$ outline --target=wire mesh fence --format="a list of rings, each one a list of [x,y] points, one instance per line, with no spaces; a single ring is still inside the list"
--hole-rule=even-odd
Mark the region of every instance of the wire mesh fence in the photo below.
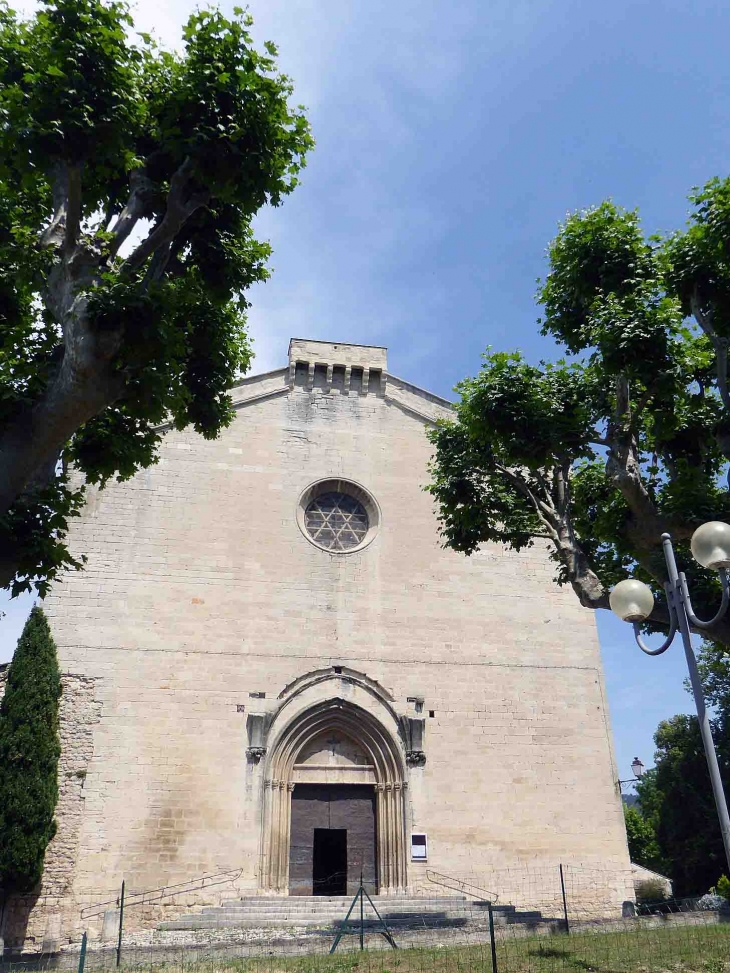
[[[626,878],[606,870],[569,865],[547,869],[507,869],[459,880],[463,889],[472,888],[472,895],[460,894],[435,878],[430,889],[409,897],[371,897],[365,888],[361,896],[245,898],[183,914],[179,919],[143,929],[130,924],[119,941],[90,940],[82,957],[80,939],[65,944],[56,954],[0,960],[0,973],[32,973],[44,970],[108,971],[141,969],[166,973],[216,973],[230,970],[248,973],[466,973],[730,973],[730,909],[703,909],[699,900],[665,900],[638,906],[622,899]],[[476,897],[488,888],[492,899]]]

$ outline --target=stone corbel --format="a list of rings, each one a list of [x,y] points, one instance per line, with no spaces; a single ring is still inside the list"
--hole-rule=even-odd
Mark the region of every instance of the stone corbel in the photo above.
[[[402,734],[404,739],[406,751],[406,761],[411,766],[423,766],[426,762],[426,756],[424,748],[425,728],[425,719],[402,716],[400,720]]]
[[[266,753],[267,719],[265,714],[249,714],[247,720],[248,746],[246,752],[249,759],[252,763],[258,763]]]

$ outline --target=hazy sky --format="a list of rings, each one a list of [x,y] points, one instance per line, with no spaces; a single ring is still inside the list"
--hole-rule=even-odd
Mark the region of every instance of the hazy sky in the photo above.
[[[544,251],[564,213],[612,197],[620,204],[640,208],[647,230],[668,230],[684,222],[689,188],[730,170],[729,69],[730,4],[705,0],[610,0],[491,0],[388,0],[252,0],[256,39],[277,42],[282,66],[296,83],[296,99],[307,106],[317,142],[301,186],[281,208],[263,214],[258,232],[274,244],[273,279],[252,293],[251,325],[258,357],[255,372],[285,363],[288,337],[297,336],[388,345],[391,371],[447,397],[457,380],[476,371],[484,347],[520,348],[533,360],[556,354],[553,343],[537,335],[534,281],[545,272]],[[599,622],[621,777],[629,777],[634,754],[651,764],[653,732],[660,718],[693,708],[683,688],[684,669],[679,646],[657,660],[641,656],[629,629],[602,613]],[[171,46],[178,43],[180,25],[194,5],[186,0],[148,2],[137,7],[137,24]],[[0,621],[0,660],[9,658],[28,602]]]

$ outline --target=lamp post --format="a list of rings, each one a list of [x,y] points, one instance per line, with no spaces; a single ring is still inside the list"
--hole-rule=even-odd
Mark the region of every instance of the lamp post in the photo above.
[[[730,819],[695,656],[691,645],[690,624],[699,629],[707,629],[726,615],[730,601],[730,525],[715,521],[704,524],[696,530],[691,539],[692,554],[701,565],[719,573],[722,589],[722,599],[718,612],[710,621],[701,621],[693,612],[685,575],[678,572],[670,535],[666,533],[661,536],[669,580],[665,585],[670,625],[668,636],[662,645],[655,649],[649,649],[641,640],[640,623],[650,615],[654,605],[653,594],[647,585],[636,579],[627,579],[618,583],[610,593],[610,607],[619,618],[632,623],[637,643],[645,654],[656,656],[666,651],[672,643],[678,630],[681,635],[697,711],[701,735],[709,770],[727,862],[730,870]]]
[[[636,784],[636,782],[641,780],[643,776],[645,768],[643,762],[637,757],[635,757],[631,765],[632,772],[634,776],[630,779],[622,780],[618,780],[619,786],[626,784]]]

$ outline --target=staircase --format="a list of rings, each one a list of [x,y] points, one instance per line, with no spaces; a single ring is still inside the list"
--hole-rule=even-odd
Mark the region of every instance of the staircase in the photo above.
[[[162,931],[183,930],[251,929],[306,927],[317,927],[330,933],[341,926],[354,897],[294,896],[275,897],[263,896],[249,896],[228,901],[217,907],[203,908],[200,912],[164,922],[157,928]],[[468,925],[481,925],[488,922],[488,902],[467,900],[466,896],[451,895],[447,896],[412,896],[374,897],[373,901],[380,915],[394,932],[399,929],[462,927]],[[519,912],[513,905],[493,906],[494,925],[521,924],[537,925],[545,921],[540,912]],[[365,909],[365,926],[374,930],[380,923],[366,900]],[[359,904],[350,917],[349,928],[359,928]]]

